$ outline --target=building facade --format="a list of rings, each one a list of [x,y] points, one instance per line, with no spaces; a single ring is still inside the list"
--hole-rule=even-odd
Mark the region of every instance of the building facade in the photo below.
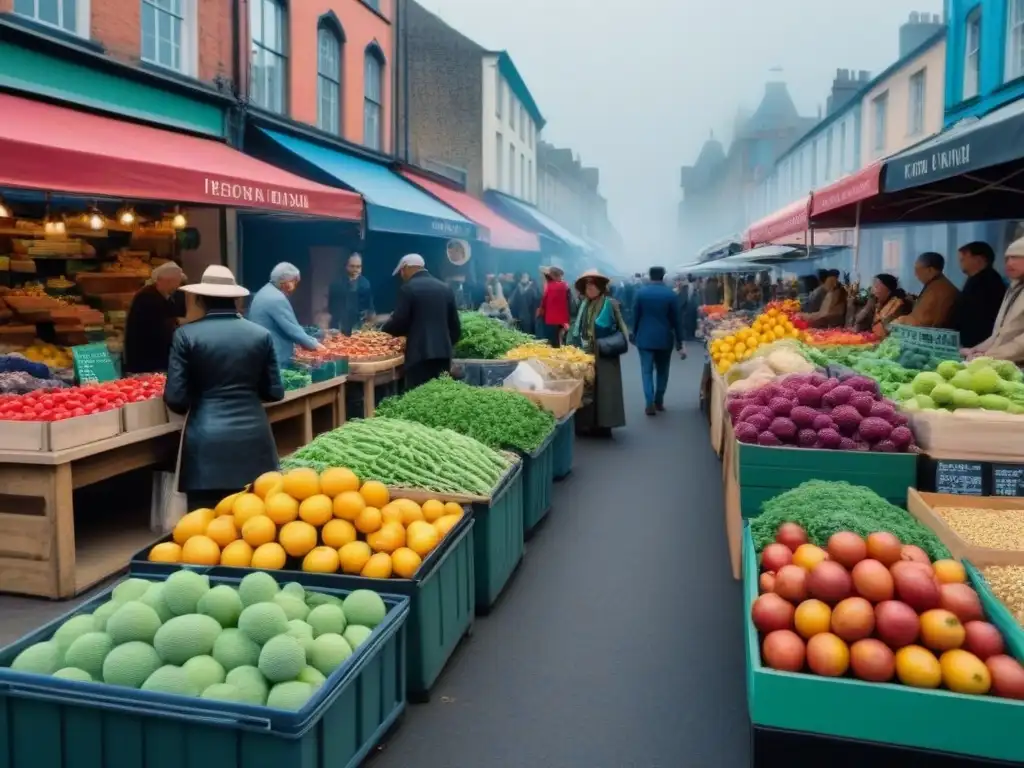
[[[602,246],[609,254],[617,255],[622,252],[623,245],[620,237],[609,219],[607,201],[599,192],[600,173],[598,168],[584,166],[571,149],[555,147],[547,142],[539,141],[537,145],[537,205],[540,210],[572,231]]]
[[[544,119],[514,64],[506,52],[486,53],[483,58],[483,124],[482,139],[485,150],[483,165],[483,187],[500,191],[534,204],[538,202],[537,148]],[[494,148],[491,153],[486,150],[489,143]]]

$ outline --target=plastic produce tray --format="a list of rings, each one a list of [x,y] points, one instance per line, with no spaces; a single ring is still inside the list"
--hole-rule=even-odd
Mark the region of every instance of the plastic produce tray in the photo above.
[[[946,691],[923,690],[896,684],[867,683],[850,678],[826,678],[808,674],[780,672],[762,666],[757,632],[749,618],[752,604],[758,594],[758,563],[748,526],[744,532],[743,581],[748,710],[752,726],[800,733],[965,756],[960,765],[968,765],[966,758],[1024,761],[1024,744],[1018,734],[1024,713],[1024,702],[985,696],[969,696]],[[976,572],[971,572],[971,585],[978,589],[986,615],[1006,636],[1006,630],[994,609],[990,595],[976,580]],[[1016,656],[1017,649],[1011,645],[1008,650]],[[907,765],[928,765],[911,761]]]
[[[575,410],[558,422],[555,431],[553,450],[553,480],[557,482],[565,479],[572,472],[574,460],[575,432]]]
[[[555,431],[553,430],[540,447],[530,454],[522,454],[523,464],[524,510],[524,533],[528,538],[551,510],[553,484]]]
[[[522,463],[518,462],[509,472],[495,491],[489,502],[473,504],[474,526],[473,533],[474,543],[476,615],[487,615],[493,607],[521,561],[524,550],[524,528],[523,521],[524,499],[524,484]]]
[[[406,621],[410,608],[407,596],[382,595],[390,611],[363,646],[329,677],[326,683],[301,711],[295,712],[80,682],[17,672],[7,667],[24,647],[48,638],[62,623],[74,615],[93,610],[108,599],[113,587],[0,651],[0,765],[4,768],[281,768],[357,768],[404,710]],[[212,583],[235,584],[239,579],[210,573]],[[350,589],[314,588],[343,598]],[[150,574],[140,577],[162,582],[163,576]]]

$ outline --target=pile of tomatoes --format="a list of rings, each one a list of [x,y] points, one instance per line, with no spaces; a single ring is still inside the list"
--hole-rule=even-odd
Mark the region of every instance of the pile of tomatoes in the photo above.
[[[358,331],[349,336],[338,334],[329,335],[323,342],[330,354],[355,360],[373,358],[396,357],[404,353],[405,338],[394,337],[379,331]]]
[[[835,346],[870,345],[878,342],[878,338],[872,332],[859,332],[840,328],[838,329],[807,329],[806,334],[808,343],[817,346]]]
[[[164,374],[151,374],[111,382],[58,389],[40,390],[23,395],[0,395],[0,421],[19,421],[42,422],[58,421],[113,410],[131,403],[143,402],[163,395],[165,380]]]

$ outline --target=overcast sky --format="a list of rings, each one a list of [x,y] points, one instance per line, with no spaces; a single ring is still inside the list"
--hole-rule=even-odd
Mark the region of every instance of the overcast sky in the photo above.
[[[610,215],[626,241],[628,265],[638,268],[656,262],[674,264],[693,254],[673,253],[680,165],[691,164],[710,131],[726,136],[738,107],[756,108],[770,69],[779,66],[801,113],[812,117],[824,103],[837,68],[866,69],[875,74],[894,62],[898,53],[898,28],[912,11],[942,12],[942,0],[718,0],[649,0],[640,3],[617,0],[417,0],[452,25],[487,48],[509,50],[547,120],[544,139],[575,150],[586,164],[600,167],[602,192],[609,200]]]

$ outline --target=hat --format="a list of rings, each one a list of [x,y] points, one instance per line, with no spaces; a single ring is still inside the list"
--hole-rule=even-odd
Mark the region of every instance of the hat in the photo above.
[[[210,297],[225,298],[241,298],[249,295],[249,290],[237,284],[235,277],[228,267],[218,265],[211,265],[204,271],[200,282],[184,286],[180,290],[197,295]]]
[[[598,283],[602,291],[606,288],[610,282],[610,278],[602,274],[594,268],[583,272],[577,279],[574,284],[575,288],[579,293],[583,293],[585,289],[585,285],[589,280]]]
[[[393,276],[397,276],[403,268],[409,267],[424,268],[425,264],[424,258],[418,254],[407,254],[401,259],[393,272]]]
[[[1005,254],[1006,258],[1019,258],[1024,257],[1024,236],[1010,243],[1007,248]]]

